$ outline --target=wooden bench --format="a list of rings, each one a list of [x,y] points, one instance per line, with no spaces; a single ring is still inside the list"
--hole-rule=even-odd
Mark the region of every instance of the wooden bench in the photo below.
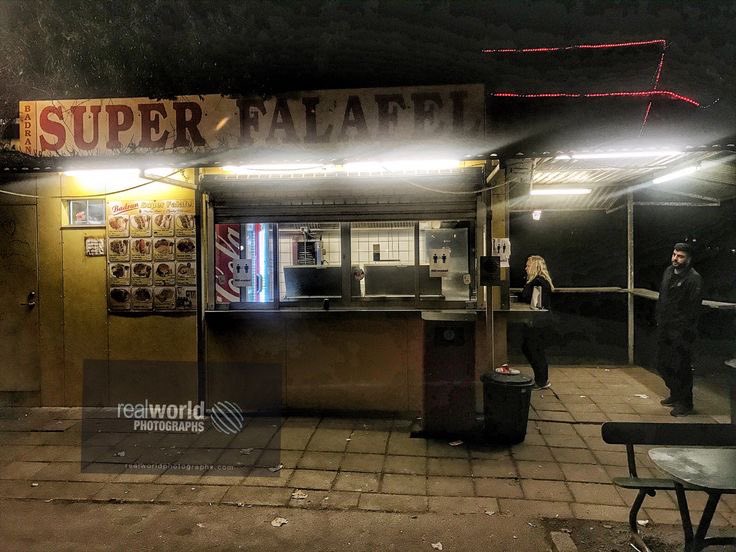
[[[638,476],[634,447],[636,445],[676,446],[736,446],[736,426],[728,424],[672,423],[607,422],[602,425],[602,437],[605,442],[611,444],[622,444],[626,446],[629,477],[614,477],[613,482],[616,486],[639,491],[629,513],[629,524],[632,535],[632,547],[643,552],[651,552],[639,533],[637,517],[646,496],[655,496],[657,491],[675,491],[674,480],[667,478],[644,478]],[[683,485],[686,491],[693,488]],[[689,513],[680,511],[681,516]]]

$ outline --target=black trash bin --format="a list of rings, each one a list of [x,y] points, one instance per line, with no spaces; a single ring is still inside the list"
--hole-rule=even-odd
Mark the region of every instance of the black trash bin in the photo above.
[[[533,378],[522,374],[511,375],[493,372],[482,375],[484,404],[484,432],[486,439],[494,443],[514,444],[524,441],[526,433],[531,394],[534,385]]]

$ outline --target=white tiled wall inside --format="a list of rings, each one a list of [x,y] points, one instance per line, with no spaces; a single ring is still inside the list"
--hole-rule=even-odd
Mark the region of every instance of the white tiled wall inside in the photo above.
[[[394,262],[400,264],[414,264],[414,228],[380,229],[367,228],[367,229],[353,228],[351,232],[351,256],[353,264],[373,263],[374,244],[378,244],[380,251],[380,262]]]
[[[304,239],[301,233],[291,232],[279,232],[279,280],[280,296],[283,300],[286,294],[286,288],[283,267],[288,266],[295,265],[297,260],[294,254],[295,247],[293,242],[303,241]],[[341,242],[339,229],[321,232],[321,243],[322,247],[323,263],[332,266],[339,266],[341,261]]]

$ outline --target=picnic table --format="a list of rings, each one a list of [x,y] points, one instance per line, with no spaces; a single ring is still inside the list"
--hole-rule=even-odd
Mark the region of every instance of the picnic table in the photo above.
[[[736,494],[736,448],[710,447],[693,448],[685,447],[651,448],[649,456],[656,466],[671,476],[673,479],[685,537],[685,552],[698,552],[709,546],[728,544],[736,545],[736,537],[706,537],[717,506],[723,494]],[[703,491],[709,496],[696,532],[693,531],[685,490],[686,485],[688,492]]]

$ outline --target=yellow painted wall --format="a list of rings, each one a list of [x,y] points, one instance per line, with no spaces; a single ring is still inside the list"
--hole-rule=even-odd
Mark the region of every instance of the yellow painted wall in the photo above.
[[[84,240],[86,236],[105,237],[105,227],[69,227],[64,199],[109,193],[137,184],[137,180],[111,180],[101,174],[93,180],[57,174],[17,177],[16,182],[3,184],[3,189],[28,193],[39,198],[20,198],[4,194],[0,195],[0,203],[36,204],[38,220],[38,267],[39,359],[41,378],[41,393],[33,399],[33,404],[47,406],[74,406],[82,404],[84,360],[131,362],[131,377],[125,377],[120,371],[110,372],[101,384],[106,387],[102,396],[112,399],[121,394],[140,390],[140,399],[162,397],[172,400],[196,400],[196,372],[197,350],[196,315],[191,313],[136,315],[109,314],[107,310],[106,257],[85,257]],[[194,199],[193,190],[167,184],[154,183],[136,189],[106,196],[111,200]],[[137,370],[141,360],[153,361],[182,362],[181,366],[155,373],[155,369]]]

